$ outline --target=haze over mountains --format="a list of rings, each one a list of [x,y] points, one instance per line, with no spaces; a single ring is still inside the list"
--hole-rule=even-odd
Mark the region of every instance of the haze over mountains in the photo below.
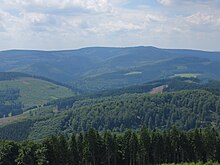
[[[220,51],[219,47],[220,39],[220,0],[93,0],[1,0],[0,9],[0,165],[148,165],[176,165],[220,165]],[[156,47],[141,45],[156,45]]]
[[[50,51],[18,50],[0,51],[0,71],[5,72],[24,72],[33,75],[42,76],[74,86],[82,90],[90,90],[92,91],[112,88],[144,83],[144,82],[154,80],[166,78],[174,76],[177,74],[186,74],[191,73],[195,74],[201,78],[216,79],[220,79],[220,73],[217,71],[220,70],[220,52],[210,52],[194,50],[161,49],[154,47],[147,47],[142,46],[138,47],[118,48],[98,47],[84,48],[76,50]]]
[[[210,52],[194,50],[161,49],[153,47],[145,47],[116,48],[98,47],[86,48],[75,50],[53,51],[15,50],[3,51],[0,52],[0,107],[2,108],[0,112],[0,138],[17,140],[32,139],[38,140],[57,133],[70,134],[85,131],[92,127],[101,131],[110,130],[120,132],[130,128],[134,129],[138,129],[145,126],[151,129],[157,128],[162,129],[169,129],[173,126],[183,130],[213,126],[217,129],[220,129],[220,82],[215,80],[220,80],[220,52]]]

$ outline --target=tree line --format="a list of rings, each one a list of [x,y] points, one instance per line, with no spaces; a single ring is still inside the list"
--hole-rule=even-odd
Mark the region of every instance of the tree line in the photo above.
[[[188,132],[180,131],[174,128],[166,131],[155,130],[151,131],[143,127],[140,131],[134,131],[128,130],[123,133],[119,134],[107,131],[103,132],[99,132],[94,129],[89,129],[89,131],[68,137],[61,135],[54,136],[47,138],[40,142],[26,141],[22,142],[8,141],[0,141],[0,164],[5,165],[138,165],[170,163],[193,162],[206,162],[210,160],[217,162],[220,162],[220,134],[213,128],[202,129],[197,129]]]

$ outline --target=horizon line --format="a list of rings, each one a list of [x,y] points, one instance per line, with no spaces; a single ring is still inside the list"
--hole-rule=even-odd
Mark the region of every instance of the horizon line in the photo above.
[[[0,52],[15,51],[33,51],[48,52],[52,52],[69,51],[74,51],[84,49],[101,48],[113,48],[118,49],[135,48],[142,47],[149,48],[153,48],[165,50],[188,50],[195,51],[212,52],[220,52],[220,50],[208,50],[193,48],[170,48],[160,47],[149,45],[139,45],[135,46],[93,46],[83,47],[75,48],[59,49],[36,49],[16,48],[0,50]]]

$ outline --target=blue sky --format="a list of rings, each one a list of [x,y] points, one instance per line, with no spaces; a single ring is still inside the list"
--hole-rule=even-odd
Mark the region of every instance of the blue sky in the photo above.
[[[91,46],[113,46],[122,47],[142,45],[148,45],[165,48],[184,48],[220,51],[220,0],[1,0],[0,11],[0,50],[13,49],[41,49],[45,50],[72,49]]]

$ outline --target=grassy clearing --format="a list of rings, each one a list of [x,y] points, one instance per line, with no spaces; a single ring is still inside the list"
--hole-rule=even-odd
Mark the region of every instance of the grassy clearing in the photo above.
[[[21,114],[22,115],[12,116],[13,117],[0,118],[0,127],[13,123],[23,120],[27,118],[27,115]]]
[[[189,83],[193,84],[192,83],[196,84],[197,83],[191,80],[186,80],[184,82]]]
[[[20,95],[21,95],[20,99],[22,103],[23,103],[25,108],[30,107],[37,105],[41,105],[47,102],[58,98],[69,97],[74,95],[74,93],[69,89],[65,87],[54,84],[50,82],[34,78],[19,78],[21,79],[14,80],[0,81],[0,90],[3,89],[12,88],[16,88],[20,89]]]
[[[142,72],[136,71],[132,72],[129,72],[125,74],[126,76],[129,75],[133,75],[142,74]]]
[[[196,78],[200,76],[202,74],[190,73],[184,73],[182,74],[175,74],[174,77],[178,77],[191,78]]]

